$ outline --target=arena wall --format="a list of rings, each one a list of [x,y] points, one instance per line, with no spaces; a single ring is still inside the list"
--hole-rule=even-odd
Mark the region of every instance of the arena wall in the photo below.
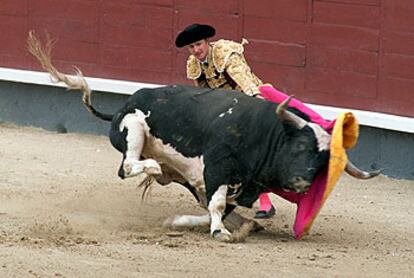
[[[45,30],[56,40],[54,59],[60,70],[69,71],[74,63],[83,70],[86,76],[159,84],[188,83],[185,77],[186,49],[177,49],[174,45],[174,39],[178,32],[190,23],[197,22],[210,24],[216,27],[218,33],[213,39],[225,38],[240,41],[243,37],[249,41],[245,53],[255,73],[265,82],[272,83],[275,87],[308,103],[370,111],[410,117],[414,117],[414,98],[412,92],[414,84],[414,0],[272,0],[212,0],[208,1],[168,0],[121,0],[115,1],[99,0],[24,0],[20,1],[4,0],[0,6],[0,67],[31,70],[40,70],[39,66],[27,52],[25,42],[29,30],[35,30],[43,39]]]

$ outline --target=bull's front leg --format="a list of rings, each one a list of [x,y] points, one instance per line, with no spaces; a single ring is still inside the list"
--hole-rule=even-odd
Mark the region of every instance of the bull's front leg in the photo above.
[[[164,185],[174,181],[180,183],[189,190],[201,206],[207,210],[208,210],[207,199],[204,180],[203,176],[198,175],[193,173],[202,173],[202,170],[194,171],[193,165],[197,164],[193,162],[191,166],[186,165],[180,174],[177,170],[170,167],[169,164],[161,164],[162,168],[163,176],[157,176],[157,181]],[[226,227],[231,231],[233,231],[233,240],[236,235],[236,241],[241,241],[252,231],[256,231],[264,229],[261,225],[254,221],[247,219],[233,211],[234,206],[230,205],[226,205],[225,215],[223,220]],[[210,224],[210,213],[203,215],[173,215],[164,221],[163,226],[169,228],[177,228],[201,226],[205,226]],[[178,166],[175,162],[174,166]],[[241,234],[240,231],[244,231]]]
[[[225,212],[226,206],[226,199],[228,187],[227,185],[221,185],[213,194],[210,201],[208,205],[208,210],[210,214],[210,232],[212,237],[221,241],[229,242],[233,240],[230,232],[226,229],[222,221]]]
[[[143,150],[148,133],[149,128],[145,120],[147,116],[141,111],[136,109],[135,113],[127,114],[120,124],[120,131],[126,133],[125,140],[126,142],[124,152],[124,158],[119,171],[119,176],[122,178],[132,177],[144,173],[151,175],[161,175],[161,167],[155,160],[151,159],[140,160],[141,155]]]
[[[238,160],[231,156],[231,151],[226,146],[218,145],[206,152],[203,159],[205,167],[204,168],[204,177],[208,211],[210,215],[210,232],[212,237],[221,241],[229,242],[233,242],[232,234],[226,229],[223,223],[223,218],[232,211],[236,207],[233,205],[227,205],[227,195],[230,184],[241,184],[241,168],[238,162]]]

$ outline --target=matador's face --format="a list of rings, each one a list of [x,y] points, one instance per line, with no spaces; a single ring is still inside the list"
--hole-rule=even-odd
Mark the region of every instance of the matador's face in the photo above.
[[[202,39],[204,40],[200,40],[188,45],[189,52],[194,56],[200,61],[205,61],[206,58],[208,54],[209,48],[208,40],[206,39]]]

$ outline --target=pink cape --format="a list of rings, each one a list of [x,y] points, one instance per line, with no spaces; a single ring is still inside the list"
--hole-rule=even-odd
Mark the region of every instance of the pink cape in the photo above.
[[[326,189],[328,174],[328,166],[327,168],[320,172],[313,182],[308,192],[304,193],[286,192],[282,190],[274,189],[269,189],[269,192],[274,193],[291,202],[297,204],[297,211],[293,231],[296,239],[301,239],[304,234],[309,230],[310,226],[317,215],[324,201],[324,196],[327,189]],[[331,134],[335,121],[329,121],[324,119],[317,113],[303,104],[303,103],[296,99],[292,99],[289,104],[289,106],[297,109],[309,116],[311,121],[318,124]],[[269,101],[279,103],[283,102],[289,96],[277,90],[271,86],[264,85],[259,88],[262,97]]]

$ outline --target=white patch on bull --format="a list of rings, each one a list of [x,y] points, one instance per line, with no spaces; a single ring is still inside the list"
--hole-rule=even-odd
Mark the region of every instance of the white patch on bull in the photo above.
[[[149,175],[157,175],[161,174],[161,168],[159,164],[153,159],[149,159],[141,161],[139,160],[147,137],[149,132],[149,128],[144,119],[150,115],[146,115],[141,111],[136,109],[135,113],[131,113],[124,116],[124,118],[120,124],[120,131],[122,131],[126,128],[128,131],[126,139],[127,144],[127,148],[125,152],[125,158],[123,162],[123,168],[125,173],[125,177],[130,177],[138,175],[145,172]]]
[[[220,114],[219,117],[223,117],[227,114],[232,114],[233,108],[229,108],[227,111]]]
[[[325,151],[330,149],[331,135],[325,131],[322,127],[317,124],[313,123],[308,123],[308,126],[311,127],[314,132],[317,139],[318,145],[318,150],[321,151]]]
[[[135,113],[126,114],[121,122],[119,126],[119,131],[121,132],[123,131],[125,127],[132,127],[134,126],[129,123],[136,121],[134,122],[138,122],[142,125],[144,123],[146,123],[142,126],[147,129],[144,131],[148,132],[149,130],[149,128],[145,121],[145,119],[149,117],[151,115],[151,111],[148,111],[147,115],[144,114],[141,110],[135,109]]]
[[[239,103],[238,102],[238,99],[236,98],[233,99],[235,104]]]
[[[231,234],[225,227],[222,221],[222,217],[224,213],[226,205],[226,198],[228,187],[227,185],[221,185],[216,191],[213,195],[210,201],[208,208],[210,215],[211,219],[210,230],[212,236],[216,237],[221,240],[226,241],[231,240]]]

